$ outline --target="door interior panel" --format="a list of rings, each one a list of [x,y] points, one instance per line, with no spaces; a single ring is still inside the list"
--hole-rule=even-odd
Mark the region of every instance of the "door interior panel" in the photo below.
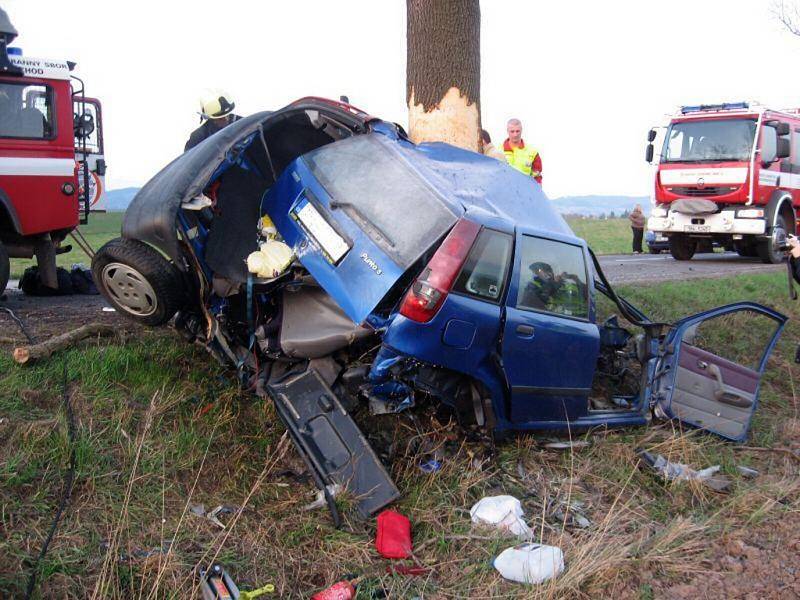
[[[746,431],[755,406],[759,377],[757,372],[687,343],[682,343],[680,351],[674,391],[671,404],[671,410],[675,417],[686,422],[718,433],[726,437],[735,438],[742,437]]]

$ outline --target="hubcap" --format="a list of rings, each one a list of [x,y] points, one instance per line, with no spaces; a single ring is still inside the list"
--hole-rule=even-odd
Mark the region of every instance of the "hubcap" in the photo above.
[[[783,249],[787,243],[787,234],[785,229],[779,225],[777,225],[772,229],[771,241],[773,254],[777,257],[783,258]]]
[[[103,268],[102,277],[103,283],[106,289],[120,307],[133,315],[144,317],[151,315],[157,310],[158,305],[156,295],[152,287],[139,272],[127,265],[119,263],[110,263]]]

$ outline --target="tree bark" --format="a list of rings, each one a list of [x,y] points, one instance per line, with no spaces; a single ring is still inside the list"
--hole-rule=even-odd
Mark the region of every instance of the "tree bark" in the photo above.
[[[113,336],[117,330],[112,326],[94,322],[37,344],[15,348],[13,352],[14,360],[19,364],[29,364],[39,359],[51,356],[54,352],[68,347],[85,338],[96,336]]]
[[[409,109],[409,135],[415,143],[427,141],[443,141],[474,151],[480,151],[480,11],[479,0],[407,0],[407,102]]]

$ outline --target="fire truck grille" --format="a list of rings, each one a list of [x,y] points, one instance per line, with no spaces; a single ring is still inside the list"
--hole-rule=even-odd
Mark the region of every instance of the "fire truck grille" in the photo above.
[[[677,186],[666,188],[671,192],[679,195],[691,197],[709,197],[718,196],[730,193],[738,189],[734,186],[706,186],[702,187],[692,186]]]

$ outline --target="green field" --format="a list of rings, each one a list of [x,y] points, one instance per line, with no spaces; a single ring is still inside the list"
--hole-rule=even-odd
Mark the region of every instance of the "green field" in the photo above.
[[[398,415],[368,419],[395,447],[389,469],[403,495],[395,507],[412,521],[416,559],[432,571],[421,578],[389,574],[374,549],[375,521],[357,519],[347,496],[337,500],[345,517],[345,527],[335,531],[326,510],[301,510],[315,496],[313,483],[290,473],[303,470],[270,403],[238,390],[232,373],[220,367],[201,347],[185,345],[170,329],[147,330],[127,341],[88,342],[29,368],[16,367],[9,355],[10,345],[0,345],[0,524],[0,597],[22,597],[32,558],[38,553],[57,505],[70,450],[62,401],[62,372],[66,363],[77,426],[77,469],[74,492],[40,572],[36,598],[197,598],[192,571],[213,558],[225,565],[242,589],[275,583],[277,598],[304,598],[349,574],[362,577],[357,598],[371,598],[380,589],[390,598],[529,598],[672,597],[669,587],[701,580],[717,569],[719,553],[728,541],[738,539],[793,551],[781,531],[796,531],[800,513],[800,476],[792,457],[767,449],[796,447],[800,432],[793,357],[800,330],[800,305],[787,298],[785,273],[772,273],[723,279],[632,286],[621,290],[655,318],[674,319],[717,305],[745,299],[768,303],[792,317],[769,363],[751,436],[747,448],[661,423],[637,429],[572,434],[590,442],[590,447],[566,453],[545,450],[536,436],[519,437],[491,448],[476,438],[466,442],[455,425],[440,425],[424,407]],[[472,529],[468,508],[484,495],[506,493],[520,497],[536,540],[562,547],[568,570],[550,584],[529,587],[505,582],[492,567],[492,558],[515,541]],[[697,468],[718,464],[733,483],[729,493],[719,494],[695,483],[669,483],[639,465],[635,449],[644,448]],[[444,450],[443,469],[430,475],[417,469],[419,440]],[[202,503],[207,511],[223,503],[246,509],[220,518],[228,525],[224,530],[189,512],[189,505]],[[559,508],[579,500],[591,526],[585,530],[557,517]],[[757,333],[742,327],[729,332],[741,345],[756,341]],[[735,466],[748,464],[761,472],[757,479],[744,479]]]
[[[568,223],[578,237],[584,238],[596,254],[623,254],[632,252],[632,234],[629,220],[625,218],[600,219],[578,218],[571,217],[567,219]],[[647,251],[646,244],[643,244],[645,251]]]
[[[108,213],[97,213],[91,214],[87,225],[81,226],[80,230],[86,238],[93,250],[95,250],[111,239],[119,236],[123,212],[110,212]],[[63,244],[71,244],[73,248],[70,252],[57,256],[57,264],[68,269],[75,263],[81,263],[87,267],[91,265],[91,260],[75,243],[69,236]],[[11,259],[11,278],[15,279],[20,277],[26,267],[36,264],[35,259]]]

